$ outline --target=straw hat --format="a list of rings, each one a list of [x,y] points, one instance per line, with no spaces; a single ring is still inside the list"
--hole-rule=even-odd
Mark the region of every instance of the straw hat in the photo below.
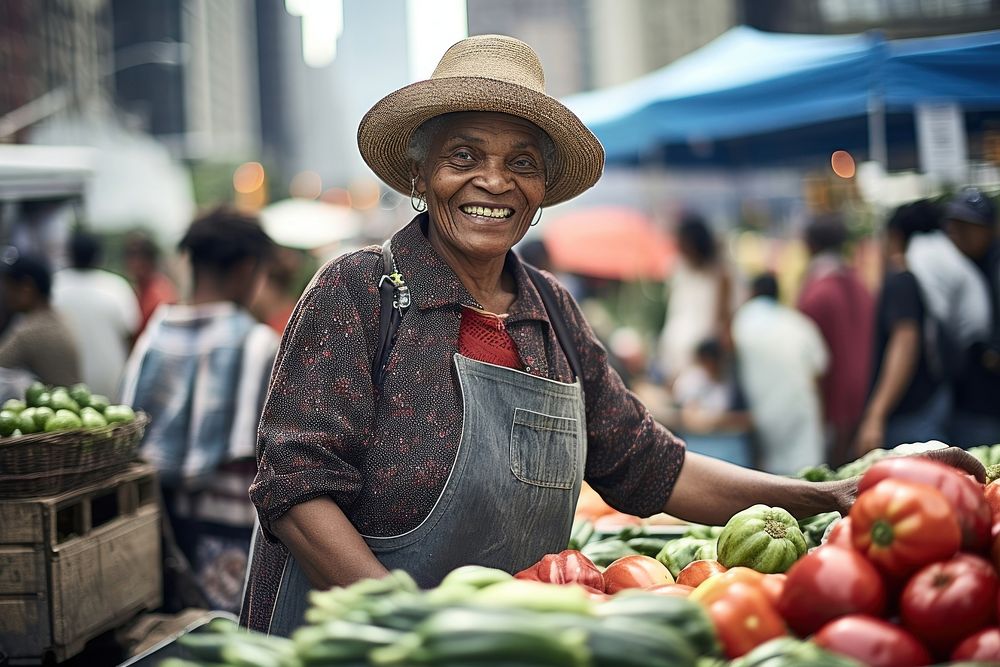
[[[359,149],[368,166],[390,186],[408,196],[411,191],[411,178],[407,148],[413,131],[427,120],[443,114],[466,111],[500,112],[526,119],[546,132],[554,144],[556,156],[553,164],[547,164],[547,187],[543,205],[548,206],[570,199],[594,185],[603,171],[604,153],[602,145],[573,112],[544,92],[544,74],[538,57],[528,45],[516,39],[500,35],[482,35],[461,40],[446,51],[429,79],[412,84],[389,94],[373,106],[361,121],[358,132]]]

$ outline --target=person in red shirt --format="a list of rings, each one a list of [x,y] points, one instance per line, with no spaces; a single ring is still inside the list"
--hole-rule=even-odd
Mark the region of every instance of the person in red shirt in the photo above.
[[[843,253],[848,234],[840,217],[824,217],[814,221],[806,228],[805,239],[811,257],[805,282],[798,301],[798,309],[816,323],[827,345],[830,355],[828,370],[821,379],[824,419],[828,433],[827,457],[829,465],[839,465],[853,459],[851,447],[866,401],[871,377],[874,300],[853,269],[844,262]]]
[[[140,324],[136,334],[136,338],[144,329],[152,314],[161,303],[176,304],[178,299],[177,289],[173,283],[159,268],[159,248],[152,239],[140,232],[134,232],[127,237],[124,248],[125,271],[138,297],[141,314]]]

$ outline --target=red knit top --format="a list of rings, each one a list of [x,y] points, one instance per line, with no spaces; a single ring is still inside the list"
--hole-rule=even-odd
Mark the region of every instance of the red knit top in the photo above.
[[[494,314],[468,307],[463,307],[459,335],[459,352],[464,356],[474,360],[515,369],[520,369],[522,365],[512,337],[505,328],[503,318]]]

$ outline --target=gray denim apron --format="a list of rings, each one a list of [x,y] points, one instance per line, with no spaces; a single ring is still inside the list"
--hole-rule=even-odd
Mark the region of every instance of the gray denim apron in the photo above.
[[[389,569],[406,569],[422,587],[435,587],[448,572],[461,565],[478,564],[516,572],[536,562],[545,554],[565,550],[584,473],[586,454],[585,410],[580,382],[566,384],[503,367],[477,361],[455,354],[454,362],[462,396],[463,428],[456,460],[441,495],[427,517],[418,526],[404,534],[390,537],[362,536],[382,564]],[[286,635],[303,624],[310,584],[292,556],[287,558],[269,630],[271,634]]]

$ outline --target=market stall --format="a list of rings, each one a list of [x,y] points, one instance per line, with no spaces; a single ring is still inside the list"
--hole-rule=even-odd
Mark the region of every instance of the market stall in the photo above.
[[[981,484],[970,477],[904,446],[891,451],[877,450],[837,470],[820,467],[803,471],[803,477],[818,482],[859,477],[859,496],[846,518],[835,512],[797,520],[782,508],[757,505],[737,514],[723,527],[644,521],[620,515],[585,489],[568,550],[546,556],[518,574],[475,566],[457,568],[432,590],[420,590],[406,572],[396,571],[386,578],[311,593],[306,625],[287,638],[237,631],[235,624],[220,619],[178,639],[186,657],[162,660],[164,667],[211,665],[369,665],[708,666],[810,665],[838,667],[950,664],[999,664],[1000,628],[997,624],[1000,553],[1000,483]],[[972,450],[993,477],[1000,473],[1000,445]]]

